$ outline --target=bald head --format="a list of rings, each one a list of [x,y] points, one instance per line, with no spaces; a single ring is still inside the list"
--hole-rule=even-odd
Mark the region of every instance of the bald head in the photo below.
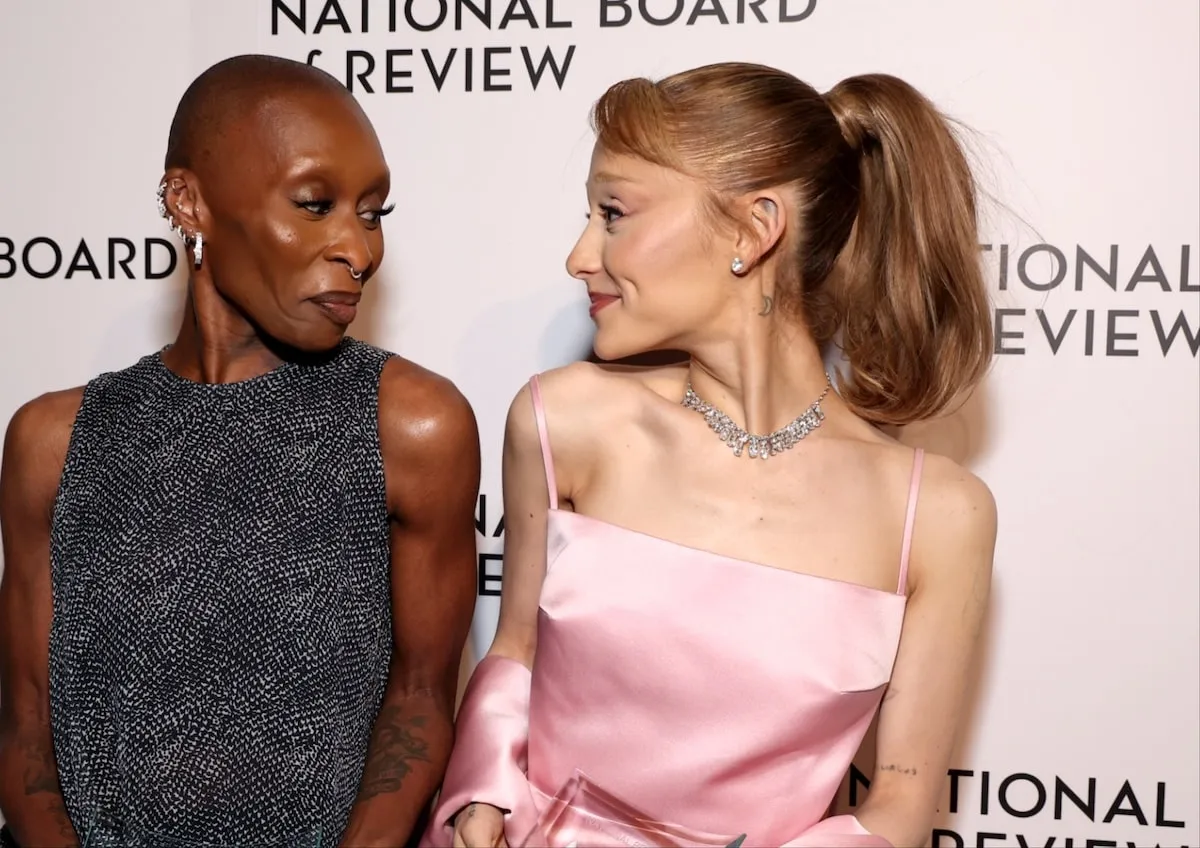
[[[230,133],[230,128],[250,117],[272,101],[306,95],[329,95],[343,100],[355,111],[361,111],[352,94],[335,78],[322,70],[293,60],[273,56],[252,54],[233,57],[213,65],[194,80],[180,100],[170,129],[165,164],[166,169],[176,168],[197,169]]]

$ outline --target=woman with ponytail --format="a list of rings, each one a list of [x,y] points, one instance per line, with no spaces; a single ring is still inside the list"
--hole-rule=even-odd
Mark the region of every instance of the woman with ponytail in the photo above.
[[[905,447],[879,429],[935,417],[963,399],[987,371],[993,343],[979,257],[974,179],[948,123],[925,97],[897,78],[877,74],[847,79],[825,95],[785,72],[751,64],[721,64],[687,71],[656,83],[637,78],[614,85],[594,108],[597,137],[587,184],[588,223],[566,264],[591,297],[596,353],[606,362],[660,349],[685,351],[688,361],[656,368],[580,363],[532,378],[510,407],[504,453],[506,552],[500,621],[493,645],[471,679],[459,714],[455,749],[425,842],[429,845],[559,844],[546,828],[555,794],[577,774],[658,825],[660,844],[724,844],[743,833],[747,846],[914,846],[926,844],[954,744],[989,589],[996,529],[996,508],[986,485],[949,459]],[[851,815],[826,815],[837,788],[877,713],[877,761],[868,800]],[[822,349],[835,340],[847,363],[834,381],[825,370]]]

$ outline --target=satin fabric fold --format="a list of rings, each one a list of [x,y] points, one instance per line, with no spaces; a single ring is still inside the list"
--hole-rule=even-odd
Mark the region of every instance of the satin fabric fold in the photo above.
[[[795,570],[784,570],[714,553],[558,508],[551,452],[536,379],[530,381],[551,498],[547,530],[547,569],[540,596],[536,655],[532,675],[513,661],[483,660],[469,684],[443,797],[423,846],[452,845],[447,819],[470,801],[485,801],[509,810],[505,834],[511,846],[522,845],[548,802],[578,772],[649,819],[695,833],[747,835],[744,845],[796,848],[892,848],[886,839],[868,832],[854,815],[825,817],[891,680],[906,609],[906,570],[922,457],[916,454],[895,592],[828,578],[798,550]]]
[[[489,655],[478,664],[465,690],[456,721],[455,744],[430,823],[419,844],[423,848],[452,845],[453,817],[471,802],[487,803],[505,811],[505,829],[510,845],[519,845],[537,825],[538,811],[526,777],[531,673],[521,662],[506,657]]]
[[[783,844],[780,848],[897,848],[886,839],[868,831],[855,816],[846,814],[832,817],[820,821],[797,836]]]

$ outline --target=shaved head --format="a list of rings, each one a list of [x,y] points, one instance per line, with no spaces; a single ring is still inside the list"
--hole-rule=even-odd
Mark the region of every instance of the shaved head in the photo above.
[[[244,55],[221,61],[198,76],[182,96],[171,126],[160,196],[172,227],[179,224],[191,246],[203,238],[201,262],[192,251],[192,278],[202,282],[196,290],[220,299],[231,316],[261,338],[269,338],[297,351],[328,350],[337,344],[352,318],[358,295],[379,266],[384,251],[382,219],[389,211],[390,174],[380,142],[366,113],[350,91],[328,73],[295,61],[263,55]]]
[[[199,169],[230,134],[231,126],[247,119],[272,100],[302,94],[327,94],[344,100],[356,110],[360,109],[352,94],[333,76],[312,66],[292,60],[273,56],[251,54],[232,57],[213,65],[197,77],[184,93],[177,107],[170,129],[164,168]]]

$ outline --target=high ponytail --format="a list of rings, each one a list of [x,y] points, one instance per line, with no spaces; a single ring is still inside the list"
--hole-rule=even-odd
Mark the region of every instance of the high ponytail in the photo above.
[[[711,207],[731,218],[732,200],[749,192],[789,186],[798,202],[793,225],[777,248],[775,304],[802,320],[819,345],[837,340],[850,363],[838,391],[858,415],[874,423],[902,425],[941,414],[968,392],[986,372],[992,353],[993,338],[977,232],[975,184],[965,156],[942,114],[914,88],[893,76],[873,75],[849,78],[824,96],[789,73],[760,64],[724,63],[692,69],[660,81],[628,80],[612,86],[597,103],[594,114],[599,143],[613,153],[633,155],[695,176],[711,188]]]
[[[860,157],[858,212],[852,232],[827,289],[834,320],[850,370],[839,389],[844,399],[865,418],[880,423],[902,425],[941,414],[983,377],[991,361],[993,342],[991,320],[980,255],[975,182],[969,164],[945,117],[921,94],[902,80],[886,75],[865,75],[844,80],[825,96],[846,142]],[[833,327],[822,327],[816,334],[825,336]]]

